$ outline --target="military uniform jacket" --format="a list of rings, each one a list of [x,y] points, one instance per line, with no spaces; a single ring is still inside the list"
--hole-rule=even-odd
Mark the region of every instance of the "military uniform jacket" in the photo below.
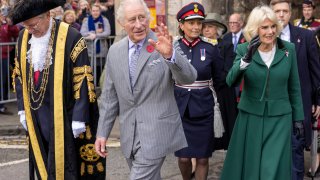
[[[248,42],[238,46],[235,62],[227,77],[227,84],[230,86],[244,79],[244,87],[238,107],[241,110],[253,114],[262,116],[265,114],[268,116],[277,116],[292,113],[293,121],[300,121],[304,119],[302,102],[299,79],[295,49],[293,44],[288,42],[277,39],[277,45],[274,59],[269,68],[265,64],[257,51],[253,56],[252,61],[246,69],[242,70],[240,68],[240,61],[247,51]]]
[[[197,71],[198,75],[196,81],[201,81],[208,80],[212,79],[215,90],[218,91],[223,81],[222,73],[223,69],[223,60],[221,56],[217,46],[210,43],[204,41],[200,38],[195,39],[193,42],[188,42],[184,37],[178,41],[182,50],[187,57],[190,62]],[[175,86],[175,95],[177,103],[179,108],[180,114],[182,117],[187,110],[190,118],[204,117],[213,114],[214,101],[211,89],[210,88],[196,89],[188,89]]]
[[[315,30],[319,25],[320,27],[320,19],[311,18],[310,20],[306,21],[305,22],[303,18],[301,19],[295,19],[293,23],[294,25],[295,26],[296,26],[307,29],[311,30]]]

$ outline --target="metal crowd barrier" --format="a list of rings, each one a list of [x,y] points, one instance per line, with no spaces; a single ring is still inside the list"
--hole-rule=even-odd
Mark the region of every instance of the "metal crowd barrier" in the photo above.
[[[11,75],[14,64],[15,50],[16,42],[10,42],[8,43],[0,43],[0,104],[16,101],[16,97],[14,93],[13,92]]]
[[[96,38],[94,41],[90,40],[86,40],[88,44],[88,53],[93,71],[94,81],[95,87],[98,88],[100,87],[99,82],[100,77],[104,68],[104,67],[106,60],[107,55],[109,48],[112,44],[115,38],[115,36],[109,36],[105,38]],[[97,45],[99,41],[100,43],[100,51],[101,52],[97,53]]]
[[[9,43],[0,43],[0,104],[16,101],[16,96],[14,92],[13,94],[12,80],[11,76],[14,65],[15,50],[16,42]],[[87,40],[88,44],[88,53],[90,60],[91,66],[93,70],[94,82],[96,89],[100,87],[98,82],[104,67],[109,47],[111,46],[114,40],[115,36],[110,36],[106,38],[98,38],[93,41],[91,40]],[[95,53],[97,48],[97,42],[100,41],[100,53]]]

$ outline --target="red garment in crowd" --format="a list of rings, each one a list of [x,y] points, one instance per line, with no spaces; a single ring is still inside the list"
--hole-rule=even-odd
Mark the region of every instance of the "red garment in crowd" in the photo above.
[[[19,28],[15,25],[1,24],[0,22],[0,43],[11,42],[15,42],[15,41],[19,34]],[[15,46],[10,46],[8,49],[8,46],[2,46],[2,58],[4,59],[8,58],[9,53],[14,47]]]

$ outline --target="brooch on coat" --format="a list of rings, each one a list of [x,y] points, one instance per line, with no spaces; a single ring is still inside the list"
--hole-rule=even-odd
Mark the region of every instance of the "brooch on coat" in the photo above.
[[[297,39],[297,43],[300,43],[302,41],[299,39]]]
[[[206,54],[205,49],[200,49],[200,57],[201,61],[205,61],[206,57]]]
[[[289,51],[286,50],[285,53],[286,57],[290,56],[289,55]]]

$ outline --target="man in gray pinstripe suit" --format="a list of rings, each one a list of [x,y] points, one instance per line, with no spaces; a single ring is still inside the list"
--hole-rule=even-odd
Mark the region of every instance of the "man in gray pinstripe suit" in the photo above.
[[[149,23],[150,13],[144,1],[142,0],[122,0],[117,13],[117,19],[127,32],[128,36],[111,46],[107,57],[106,74],[104,85],[101,97],[100,116],[95,147],[98,154],[104,157],[107,155],[105,147],[107,139],[114,124],[115,118],[119,115],[120,122],[121,146],[122,151],[126,158],[130,169],[130,179],[153,180],[157,180],[161,179],[160,170],[166,155],[187,146],[177,105],[174,96],[174,83],[185,84],[190,84],[194,82],[197,75],[196,71],[182,53],[177,43],[172,46],[172,38],[169,34],[167,29],[163,24],[156,28],[156,34],[149,29]],[[138,52],[138,58],[133,57],[136,52]],[[135,68],[133,75],[132,68]],[[134,62],[137,59],[136,66]]]

